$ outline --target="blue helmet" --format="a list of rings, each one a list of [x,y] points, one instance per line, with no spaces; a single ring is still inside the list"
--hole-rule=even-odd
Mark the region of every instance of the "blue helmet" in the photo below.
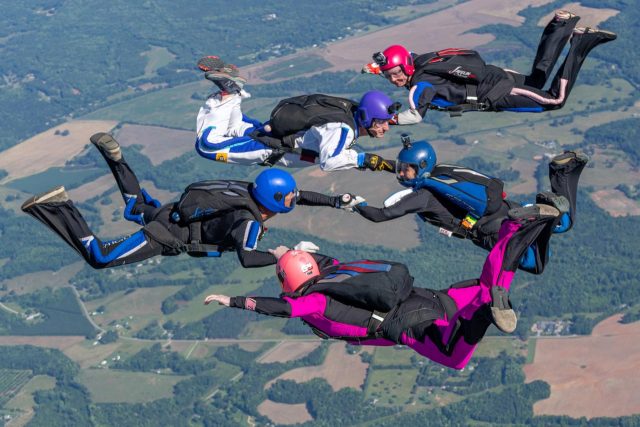
[[[290,207],[285,206],[285,196],[291,192],[296,192],[296,183],[292,175],[285,171],[278,169],[268,169],[261,172],[256,178],[254,184],[251,189],[251,193],[254,199],[261,205],[270,211],[276,213],[286,213],[291,211],[295,206],[295,197]]]
[[[366,129],[371,128],[373,120],[391,120],[402,104],[398,103],[394,103],[385,93],[378,91],[367,91],[362,97],[358,105],[356,117],[358,124]]]
[[[431,145],[425,140],[411,142],[408,136],[403,134],[402,139],[404,147],[398,154],[396,165],[396,176],[401,185],[408,187],[418,188],[429,176],[436,164],[437,160],[435,151]]]

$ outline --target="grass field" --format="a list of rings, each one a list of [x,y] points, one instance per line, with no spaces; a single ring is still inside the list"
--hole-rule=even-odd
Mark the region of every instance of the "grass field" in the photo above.
[[[331,67],[331,64],[318,55],[310,55],[279,62],[276,64],[264,68],[264,73],[263,78],[273,81],[274,80],[294,77],[303,74],[320,71]]]
[[[369,375],[365,392],[366,398],[371,399],[378,399],[377,404],[393,406],[410,404],[413,398],[412,392],[417,376],[417,371],[414,369],[375,369]]]
[[[87,308],[93,311],[101,305],[105,307],[104,314],[98,314],[93,317],[97,324],[106,327],[111,321],[117,321],[120,323],[128,322],[131,329],[127,334],[130,335],[143,328],[152,321],[162,317],[161,306],[163,300],[179,291],[182,286],[160,286],[162,287],[144,288],[139,288],[127,294],[123,291],[114,293],[104,298],[95,301],[91,301]]]
[[[272,267],[266,267],[257,269],[245,269],[239,268],[227,277],[227,281],[241,280],[241,283],[223,284],[212,284],[212,286],[181,306],[179,310],[165,317],[168,320],[178,321],[184,324],[196,321],[208,316],[223,308],[217,304],[206,306],[203,304],[204,298],[211,293],[230,295],[247,295],[259,287],[261,283],[257,281],[262,279],[268,275],[272,274]],[[224,256],[234,256],[232,253]]]
[[[44,375],[39,375],[31,378],[13,398],[4,405],[4,409],[19,411],[19,415],[13,414],[13,419],[9,425],[13,427],[20,427],[27,424],[34,414],[35,401],[33,396],[35,392],[39,391],[50,390],[54,388],[56,383],[55,378]]]
[[[496,357],[503,351],[512,356],[515,355],[526,355],[527,349],[527,343],[510,336],[490,336],[483,339],[474,353],[474,358],[483,357]]]
[[[142,56],[147,60],[143,76],[137,78],[135,79],[151,78],[155,76],[158,69],[167,65],[175,59],[175,55],[170,52],[166,47],[151,46],[149,50],[140,54]]]
[[[6,403],[14,397],[27,382],[32,378],[32,374],[30,370],[22,370],[0,369],[0,407],[4,407]]]
[[[42,271],[29,273],[1,282],[7,287],[6,291],[0,292],[0,296],[12,291],[16,294],[20,295],[34,292],[48,286],[55,289],[60,287],[67,286],[69,281],[84,265],[84,261],[79,261],[64,267],[57,271]]]
[[[91,394],[92,402],[97,403],[136,403],[147,402],[163,398],[173,397],[173,386],[187,377],[174,375],[163,375],[152,373],[145,373],[104,369],[84,369],[78,377],[79,382],[85,386]]]
[[[416,353],[407,347],[403,346],[401,347],[391,346],[389,347],[379,347],[375,348],[373,363],[374,367],[397,366],[412,366],[411,358],[412,356],[421,357]]]

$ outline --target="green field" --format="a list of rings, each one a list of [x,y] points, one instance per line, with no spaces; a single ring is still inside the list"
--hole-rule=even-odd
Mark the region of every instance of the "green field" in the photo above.
[[[30,370],[22,370],[0,369],[0,408],[5,406],[6,403],[14,397],[27,382],[32,378],[32,374]]]
[[[376,347],[373,362],[374,366],[378,367],[393,366],[412,366],[411,358],[414,356],[419,358],[420,357],[417,353],[405,346],[401,347],[390,346],[390,347]]]
[[[410,404],[413,398],[412,392],[418,372],[414,369],[375,369],[375,367],[373,372],[369,374],[365,394],[368,399],[378,399],[377,404],[387,406],[403,405]]]
[[[189,377],[183,376],[158,374],[154,373],[145,373],[104,369],[88,369],[82,371],[78,377],[79,382],[88,388],[91,394],[93,403],[114,403],[118,402],[131,403],[147,402],[163,398],[169,398],[173,396],[173,385]]]
[[[216,304],[205,306],[203,303],[205,297],[210,294],[221,294],[233,296],[240,295],[247,295],[257,288],[261,285],[261,280],[272,273],[274,267],[263,267],[265,268],[247,269],[239,268],[227,277],[227,281],[242,280],[238,283],[216,285],[212,284],[212,286],[181,306],[179,310],[165,317],[166,320],[178,321],[184,324],[199,320],[223,308]]]
[[[144,71],[144,75],[140,77],[130,80],[135,80],[153,77],[157,75],[157,70],[169,64],[177,57],[169,51],[166,47],[151,46],[149,50],[140,54],[142,56],[146,58],[147,62]]]
[[[274,65],[265,68],[264,70],[266,74],[260,77],[266,80],[271,80],[283,78],[290,78],[307,73],[320,71],[331,67],[330,63],[319,56],[315,55],[296,57],[290,60],[280,62]]]
[[[40,335],[79,335],[86,336],[92,334],[95,329],[86,317],[74,292],[70,287],[54,289],[43,289],[31,294],[20,295],[16,301],[20,306],[33,308],[42,314],[41,320],[32,323],[22,322],[11,329],[10,334],[35,336]]]
[[[25,412],[31,411],[35,405],[35,402],[32,395],[37,391],[54,389],[56,382],[55,378],[45,375],[38,375],[31,378],[22,388],[16,396],[4,405],[5,409],[19,410]]]
[[[52,167],[41,173],[22,178],[8,182],[6,186],[10,188],[28,193],[39,193],[43,191],[43,186],[56,184],[65,186],[66,190],[76,188],[104,174],[104,170],[95,167],[81,168],[73,168],[73,169],[58,167]]]

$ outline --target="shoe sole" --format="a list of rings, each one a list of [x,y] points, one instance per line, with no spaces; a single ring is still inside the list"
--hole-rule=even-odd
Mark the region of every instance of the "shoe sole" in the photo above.
[[[216,81],[229,80],[237,84],[239,83],[242,85],[246,84],[246,79],[238,76],[233,76],[225,72],[214,71],[210,71],[205,74],[205,78],[211,81]]]
[[[559,10],[558,12],[557,10],[554,16],[555,19],[560,20],[567,21],[571,19],[576,18],[580,19],[579,15],[574,14],[571,12],[563,10]]]
[[[543,192],[537,194],[536,199],[536,204],[547,205],[553,206],[561,213],[566,213],[570,211],[570,206],[569,202],[566,197],[549,192]]]
[[[490,291],[492,300],[491,307],[491,312],[494,325],[502,332],[510,334],[514,332],[517,326],[517,317],[515,312],[510,305],[506,291],[503,287],[497,286],[493,286]]]
[[[617,39],[617,34],[613,32],[598,29],[589,27],[579,27],[574,29],[574,35],[582,35],[589,34],[593,35],[597,34],[602,36],[604,40],[608,41],[612,41]]]
[[[197,66],[201,71],[208,72],[217,69],[224,68],[225,64],[223,60],[216,56],[207,56],[202,58],[198,61]]]
[[[33,196],[23,203],[22,207],[20,208],[24,211],[32,207],[37,204],[41,204],[51,202],[63,202],[69,200],[65,190],[64,186],[60,186],[46,192],[38,195]],[[51,199],[55,199],[57,198],[61,199],[59,200],[50,201]],[[64,195],[63,198],[59,196]]]
[[[551,163],[558,165],[562,165],[566,164],[575,159],[577,161],[584,164],[588,163],[589,157],[585,154],[581,152],[571,151],[567,151],[562,154],[556,156],[552,158]]]
[[[534,221],[538,219],[545,218],[557,217],[561,214],[559,210],[552,206],[544,204],[537,204],[533,205],[510,209],[507,216],[512,220],[521,221]]]
[[[98,133],[91,136],[90,140],[98,150],[110,159],[114,161],[118,161],[122,159],[122,154],[121,149],[119,144],[110,134],[104,133]]]

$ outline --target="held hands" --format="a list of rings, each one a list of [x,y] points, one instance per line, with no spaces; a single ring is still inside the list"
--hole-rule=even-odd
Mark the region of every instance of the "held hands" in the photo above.
[[[228,307],[230,306],[230,298],[229,296],[212,294],[206,297],[203,304],[207,305],[215,301],[219,303],[221,305]]]
[[[345,193],[338,196],[338,200],[336,208],[342,209],[353,213],[355,207],[362,204],[366,205],[366,201],[363,197],[349,193]]]
[[[293,249],[296,250],[303,251],[311,253],[315,253],[320,250],[320,248],[312,242],[305,241],[301,241],[296,245],[295,245]]]

